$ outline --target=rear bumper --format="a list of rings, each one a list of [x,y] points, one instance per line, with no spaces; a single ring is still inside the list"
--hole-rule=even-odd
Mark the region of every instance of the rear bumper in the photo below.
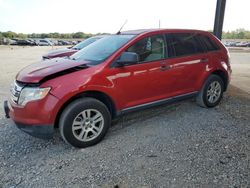
[[[4,108],[5,116],[6,118],[10,118],[10,115],[9,117],[10,110],[8,106],[8,102],[6,101],[4,101]]]
[[[4,101],[4,107],[5,117],[7,118],[11,118],[19,129],[32,136],[39,138],[45,139],[49,139],[53,137],[54,129],[54,128],[53,124],[36,124],[22,123],[17,121],[12,117],[13,115],[13,109],[10,108],[9,105],[8,101]]]
[[[229,68],[227,70],[227,78],[228,76],[227,82],[225,87],[225,91],[227,91],[227,89],[231,81],[232,70],[230,65]]]

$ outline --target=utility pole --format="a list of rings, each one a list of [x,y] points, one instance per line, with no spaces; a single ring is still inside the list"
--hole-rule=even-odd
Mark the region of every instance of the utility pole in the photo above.
[[[216,37],[221,40],[222,36],[223,23],[224,19],[225,8],[226,4],[226,0],[217,0],[216,12],[215,17],[214,24],[214,28],[213,32]]]

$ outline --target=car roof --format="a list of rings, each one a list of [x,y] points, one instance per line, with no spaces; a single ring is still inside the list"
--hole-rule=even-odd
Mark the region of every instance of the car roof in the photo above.
[[[134,35],[138,35],[143,33],[152,32],[150,31],[155,31],[158,29],[137,29],[139,30],[134,30],[122,31],[121,34]]]
[[[123,31],[119,34],[130,35],[137,35],[149,33],[158,32],[158,31],[165,32],[186,32],[197,33],[197,32],[201,33],[205,32],[207,33],[206,31],[191,29],[161,29],[157,28],[159,29],[143,29],[133,30]]]

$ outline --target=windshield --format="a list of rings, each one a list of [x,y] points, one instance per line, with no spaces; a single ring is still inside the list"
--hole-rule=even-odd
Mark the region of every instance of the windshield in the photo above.
[[[83,60],[92,62],[96,64],[103,62],[106,59],[110,56],[121,47],[129,41],[135,36],[133,35],[111,35],[105,37],[86,47],[69,57],[72,59],[77,60]]]
[[[86,39],[83,41],[79,43],[72,47],[72,49],[75,49],[80,50],[85,47],[94,42],[102,38],[100,37],[92,37],[87,39]]]

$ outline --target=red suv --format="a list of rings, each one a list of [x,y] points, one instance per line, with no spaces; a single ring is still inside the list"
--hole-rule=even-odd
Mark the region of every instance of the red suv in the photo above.
[[[217,38],[208,32],[195,30],[157,29],[128,31],[105,37],[74,54],[68,59],[53,59],[45,63],[33,64],[21,70],[17,75],[11,89],[11,96],[9,102],[4,102],[6,117],[10,116],[21,130],[38,137],[51,137],[55,128],[59,127],[62,138],[68,143],[76,147],[85,147],[93,145],[102,140],[111,124],[111,120],[125,113],[191,97],[195,97],[198,104],[203,107],[215,107],[220,101],[224,91],[226,91],[230,78],[231,70],[228,51]]]

